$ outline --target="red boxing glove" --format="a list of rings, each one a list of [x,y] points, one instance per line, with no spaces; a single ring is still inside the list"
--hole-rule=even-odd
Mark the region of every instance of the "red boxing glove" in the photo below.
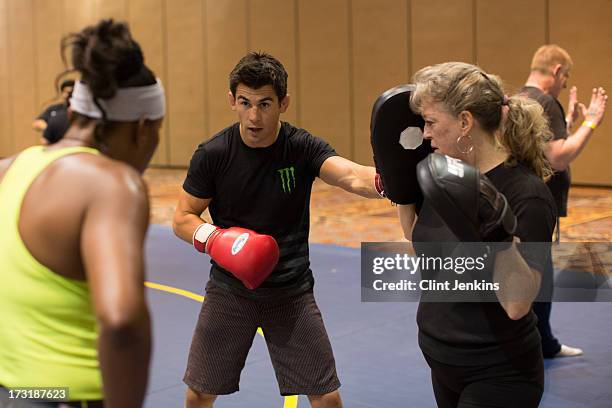
[[[279,260],[279,248],[273,236],[259,234],[251,230],[237,227],[222,229],[210,224],[204,223],[199,226],[194,233],[193,240],[194,247],[199,251],[208,253],[219,266],[229,271],[249,289],[256,289],[271,273]]]

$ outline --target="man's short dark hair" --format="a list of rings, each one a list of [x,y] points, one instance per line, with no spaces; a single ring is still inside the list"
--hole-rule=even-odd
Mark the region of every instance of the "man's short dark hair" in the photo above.
[[[280,103],[287,94],[287,79],[288,75],[280,61],[265,52],[251,52],[242,58],[230,73],[229,78],[230,89],[234,98],[236,95],[236,89],[240,83],[252,89],[258,89],[269,84],[273,87]]]
[[[61,83],[60,87],[60,91],[63,91],[65,88],[70,87],[74,87],[75,83],[75,81],[73,80],[65,80]]]

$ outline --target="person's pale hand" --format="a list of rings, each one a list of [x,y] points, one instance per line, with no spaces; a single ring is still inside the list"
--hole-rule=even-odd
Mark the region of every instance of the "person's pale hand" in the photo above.
[[[603,86],[598,88],[594,88],[592,93],[591,100],[589,106],[584,115],[586,121],[590,121],[598,126],[603,119],[607,103],[608,96]]]
[[[577,92],[577,88],[578,87],[574,86],[570,89],[569,93],[568,112],[566,117],[566,121],[568,125],[568,129],[571,128],[582,112],[583,118],[586,114],[587,110],[584,104],[578,102]]]

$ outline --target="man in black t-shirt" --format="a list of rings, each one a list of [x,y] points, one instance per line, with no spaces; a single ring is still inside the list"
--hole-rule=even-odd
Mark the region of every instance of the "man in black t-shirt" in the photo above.
[[[63,102],[51,105],[44,110],[35,120],[32,125],[35,130],[44,132],[40,142],[45,145],[55,143],[61,139],[69,126],[69,121],[67,111],[69,105],[69,101],[74,85],[74,80],[66,80],[61,83],[60,88],[62,96]]]
[[[601,122],[605,112],[607,97],[606,91],[602,88],[593,89],[592,97],[588,109],[582,104],[577,102],[577,90],[575,86],[570,90],[569,111],[567,116],[558,99],[560,92],[567,87],[567,82],[573,63],[568,53],[563,49],[555,45],[544,45],[537,50],[532,60],[530,76],[521,91],[529,97],[538,101],[542,106],[548,118],[550,127],[554,138],[549,142],[546,154],[555,172],[554,176],[547,183],[555,200],[559,217],[567,217],[567,201],[570,184],[570,174],[569,165],[578,156],[589,140],[594,130]],[[574,133],[570,133],[580,114],[585,118],[582,124]]]
[[[555,201],[558,217],[566,217],[568,194],[571,180],[569,164],[578,156],[589,140],[594,130],[601,122],[605,112],[607,97],[606,91],[602,87],[594,89],[588,109],[577,100],[577,89],[573,86],[570,91],[569,110],[567,116],[557,98],[562,90],[567,87],[567,82],[573,63],[567,51],[556,45],[546,45],[539,48],[534,55],[531,65],[531,73],[525,85],[520,92],[539,102],[548,118],[553,137],[548,144],[546,155],[555,172],[547,183]],[[551,302],[536,302],[533,309],[539,320],[538,327],[542,337],[542,349],[545,357],[577,356],[583,354],[581,349],[560,344],[551,332],[550,321]],[[581,113],[585,119],[575,133],[570,133],[576,120]],[[559,240],[559,225],[557,221],[557,243]]]
[[[342,407],[331,345],[313,295],[314,278],[310,268],[308,242],[310,196],[313,182],[317,176],[327,183],[366,197],[376,198],[380,196],[375,187],[376,169],[359,165],[339,156],[327,142],[278,119],[288,109],[287,75],[280,61],[264,53],[249,53],[236,66],[230,75],[229,105],[237,114],[239,121],[200,144],[193,155],[174,218],[174,229],[177,236],[199,248],[206,248],[206,238],[219,229],[240,227],[273,237],[278,244],[280,255],[278,263],[267,279],[257,289],[248,289],[236,274],[223,268],[213,258],[210,278],[206,290],[206,296],[194,335],[184,381],[188,386],[186,407],[211,407],[217,395],[233,393],[238,390],[240,374],[257,328],[262,327],[282,395],[307,394],[313,407]],[[208,207],[214,226],[204,223],[201,215]],[[199,231],[212,231],[202,238]]]

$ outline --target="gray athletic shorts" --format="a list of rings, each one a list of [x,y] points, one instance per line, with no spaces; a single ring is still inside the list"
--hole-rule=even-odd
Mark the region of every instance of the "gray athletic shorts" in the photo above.
[[[281,395],[321,395],[334,391],[340,387],[331,346],[321,315],[311,290],[301,294],[280,299],[266,300],[256,300],[238,296],[208,281],[206,293],[192,341],[184,382],[193,390],[199,393],[218,395],[230,394],[239,390],[240,375],[258,327],[262,328],[277,379]]]

